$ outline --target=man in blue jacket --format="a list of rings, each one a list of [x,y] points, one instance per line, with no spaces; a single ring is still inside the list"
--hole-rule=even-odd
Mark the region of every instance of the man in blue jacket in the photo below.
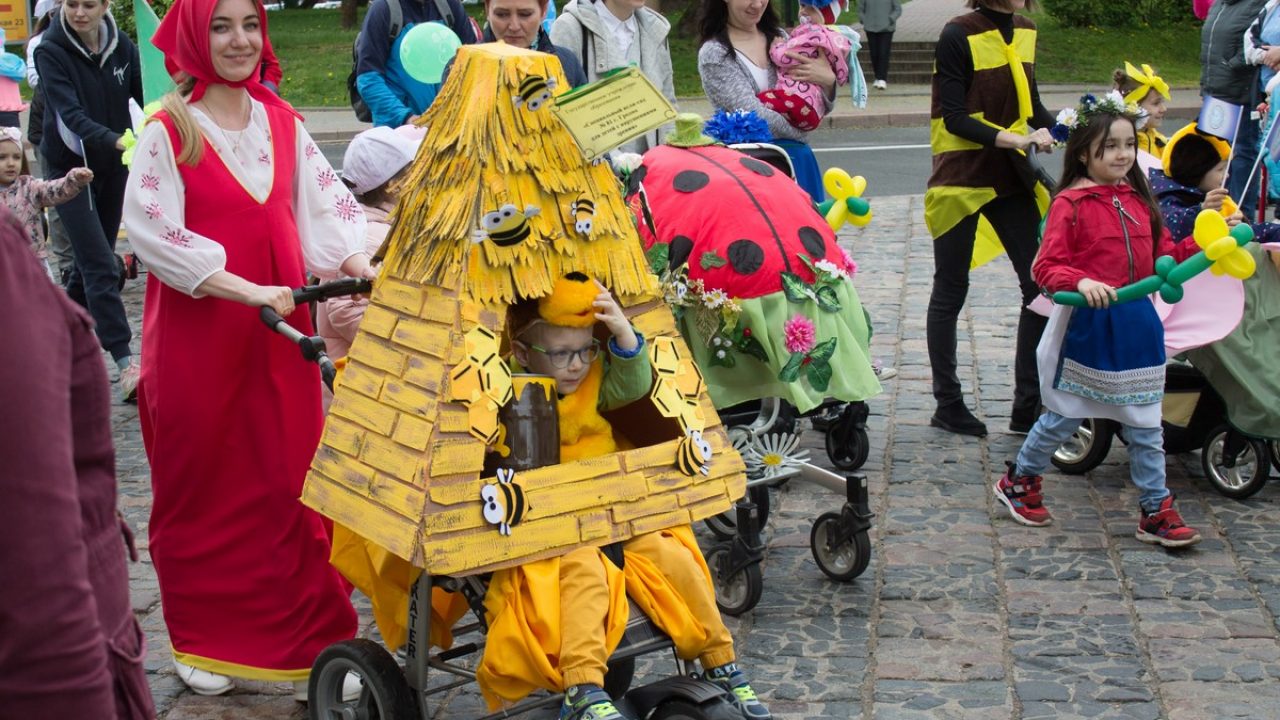
[[[409,75],[400,60],[400,46],[406,33],[417,24],[430,21],[444,22],[437,4],[446,4],[452,15],[452,23],[447,23],[464,44],[476,43],[476,39],[472,23],[458,0],[371,0],[356,48],[356,87],[370,110],[374,126],[397,126],[410,122],[427,109],[435,98],[440,85],[420,82]],[[399,3],[404,18],[399,33],[392,39],[389,2]]]

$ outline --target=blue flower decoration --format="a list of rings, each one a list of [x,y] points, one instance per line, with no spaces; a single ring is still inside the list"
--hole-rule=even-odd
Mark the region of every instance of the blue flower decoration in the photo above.
[[[1049,131],[1054,140],[1059,143],[1066,143],[1069,137],[1071,128],[1061,123],[1058,123],[1051,127]]]
[[[719,142],[727,145],[739,143],[767,142],[774,140],[766,122],[753,111],[740,111],[726,112],[720,109],[704,124],[703,132]]]

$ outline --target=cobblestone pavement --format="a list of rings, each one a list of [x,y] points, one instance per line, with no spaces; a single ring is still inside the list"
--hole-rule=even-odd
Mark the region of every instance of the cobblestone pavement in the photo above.
[[[1004,260],[975,271],[960,336],[962,372],[992,433],[984,442],[950,435],[927,426],[932,407],[923,325],[932,268],[931,247],[922,219],[922,198],[878,198],[875,221],[862,235],[845,232],[861,268],[855,283],[875,322],[874,351],[901,372],[870,405],[871,458],[866,466],[876,512],[873,563],[862,577],[844,586],[826,580],[811,558],[807,540],[813,518],[840,505],[841,498],[794,481],[775,497],[762,600],[754,611],[729,622],[754,685],[780,719],[1023,718],[1163,718],[1174,720],[1277,717],[1280,700],[1280,528],[1275,520],[1280,487],[1270,486],[1245,503],[1221,498],[1201,479],[1197,453],[1169,457],[1169,478],[1186,519],[1206,537],[1197,548],[1174,554],[1135,541],[1137,503],[1119,443],[1103,466],[1085,477],[1050,475],[1046,482],[1047,502],[1057,521],[1047,529],[1015,525],[991,498],[989,485],[1021,439],[1002,431],[1008,420],[1017,296],[1012,270]],[[132,566],[132,594],[150,644],[146,668],[162,719],[174,720],[306,717],[281,684],[244,683],[228,696],[204,699],[187,691],[173,674],[153,567],[146,560]],[[115,423],[122,505],[144,548],[149,500],[148,474],[134,406],[116,406]],[[457,691],[434,717],[472,718],[480,705],[474,691]],[[126,297],[135,321],[141,308],[141,282],[132,283]],[[820,436],[810,432],[805,441],[825,463]],[[653,660],[641,672],[658,672]]]

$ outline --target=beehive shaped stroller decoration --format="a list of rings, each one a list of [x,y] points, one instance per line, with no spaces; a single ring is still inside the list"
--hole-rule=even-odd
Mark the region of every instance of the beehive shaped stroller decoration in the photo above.
[[[534,85],[561,91],[568,88],[557,57],[500,44],[461,47],[448,81],[423,121],[430,129],[409,174],[384,252],[384,265],[338,385],[321,442],[303,490],[302,502],[371,542],[431,573],[461,575],[484,572],[692,522],[724,511],[744,492],[743,465],[728,439],[648,265],[617,182],[606,164],[589,164],[550,109],[552,95],[534,102],[524,95]],[[503,483],[485,474],[486,454],[502,446],[498,409],[512,398],[511,374],[503,356],[508,306],[519,299],[546,296],[556,280],[572,272],[586,272],[611,289],[648,346],[656,378],[651,396],[609,414],[623,450],[609,455],[512,473],[499,467]],[[489,502],[518,489],[523,504],[514,523]]]

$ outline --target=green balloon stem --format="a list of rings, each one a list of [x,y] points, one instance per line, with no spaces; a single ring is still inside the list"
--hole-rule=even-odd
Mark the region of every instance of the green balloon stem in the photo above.
[[[859,216],[866,215],[870,210],[870,203],[865,199],[857,197],[851,197],[846,199],[846,206],[851,214]]]
[[[825,216],[834,204],[835,200],[826,200],[817,204],[818,213]]]

